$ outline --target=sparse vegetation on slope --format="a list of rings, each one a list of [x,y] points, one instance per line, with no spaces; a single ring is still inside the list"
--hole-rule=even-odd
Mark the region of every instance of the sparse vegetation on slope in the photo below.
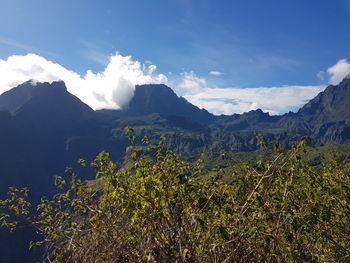
[[[0,205],[2,212],[0,218],[2,225],[11,228],[17,228],[29,224],[35,227],[42,237],[41,241],[31,244],[45,246],[47,253],[43,261],[54,262],[324,262],[350,262],[350,164],[347,159],[337,160],[326,160],[316,169],[306,164],[302,158],[306,142],[300,143],[288,151],[277,150],[271,159],[252,165],[237,165],[232,168],[230,180],[223,180],[220,171],[209,176],[204,176],[201,166],[201,160],[193,164],[182,161],[178,155],[166,149],[162,139],[157,146],[148,146],[154,154],[142,156],[131,150],[129,154],[134,161],[134,168],[129,170],[119,169],[106,152],[102,152],[92,164],[96,171],[96,181],[84,182],[69,169],[70,180],[66,181],[61,177],[56,177],[56,184],[60,191],[52,200],[43,199],[33,214],[30,203],[26,201],[28,191],[11,188],[7,199],[1,201]],[[80,160],[82,167],[88,164]]]

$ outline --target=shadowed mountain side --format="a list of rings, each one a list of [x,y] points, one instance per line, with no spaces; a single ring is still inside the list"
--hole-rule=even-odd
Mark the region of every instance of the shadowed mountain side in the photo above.
[[[152,114],[153,113],[158,113],[164,115],[184,116],[202,124],[209,124],[214,121],[215,117],[207,111],[203,109],[200,109],[192,104],[182,97],[178,97],[173,91],[172,89],[162,84],[152,84],[148,85],[139,85],[135,87],[134,95],[126,110],[103,110],[103,112],[108,113],[121,118],[124,117],[132,117]]]
[[[216,116],[215,121],[212,127],[226,130],[230,131],[251,130],[273,129],[278,127],[277,122],[283,117],[279,116],[271,116],[267,113],[263,112],[261,109],[257,109],[241,114],[226,115]]]
[[[335,122],[345,120],[350,120],[350,78],[345,78],[339,85],[335,86],[332,85],[327,87],[324,91],[320,93],[313,99],[306,104],[298,111],[298,115],[304,118],[313,123],[320,123]]]
[[[85,120],[92,117],[94,112],[90,107],[68,92],[65,85],[62,81],[50,83],[39,83],[34,87],[32,89],[31,96],[15,113],[16,118],[28,121],[39,121],[45,120],[51,122],[43,124],[49,125],[48,124],[56,126],[62,125],[63,122],[70,121]]]
[[[32,96],[33,91],[37,88],[36,87],[33,82],[34,81],[28,81],[12,89],[1,94],[0,99],[0,110],[7,110],[12,113],[14,113],[29,100]]]
[[[296,113],[287,114],[282,117],[278,124],[282,128],[301,132],[315,139],[317,145],[322,145],[330,143],[350,143],[350,78],[345,78],[341,83],[335,86],[329,86],[306,104]]]
[[[0,152],[1,160],[0,171],[2,178],[0,185],[2,194],[5,191],[7,186],[12,185],[21,187],[30,186],[34,195],[40,195],[44,192],[53,188],[52,179],[54,174],[62,174],[65,166],[74,164],[80,155],[67,154],[67,143],[73,140],[72,137],[89,136],[107,138],[110,133],[110,129],[106,129],[101,123],[103,122],[93,110],[74,96],[67,92],[66,88],[63,82],[43,83],[32,84],[28,82],[20,87],[22,89],[26,88],[30,90],[30,97],[21,101],[18,96],[18,87],[6,93],[6,97],[11,101],[21,102],[25,103],[11,116],[8,112],[0,112],[0,139],[1,145]],[[97,154],[102,149],[96,146],[94,151],[90,150],[89,156]],[[71,156],[72,160],[66,157]],[[2,94],[0,99],[4,99]]]

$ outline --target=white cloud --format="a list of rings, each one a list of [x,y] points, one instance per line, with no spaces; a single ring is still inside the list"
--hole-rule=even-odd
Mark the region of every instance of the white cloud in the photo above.
[[[183,95],[188,101],[201,108],[204,108],[215,114],[225,114],[229,115],[235,113],[241,113],[260,108],[264,111],[273,114],[280,114],[299,107],[315,96],[325,88],[324,86],[293,86],[271,87],[247,88],[234,87],[232,88],[222,88],[210,87],[205,79],[197,76],[192,72],[182,74],[183,80],[178,86],[183,89]]]
[[[160,83],[167,83],[167,77],[162,74],[154,74],[156,67],[153,65],[149,66],[147,70],[143,70],[143,66],[140,62],[132,60],[132,56],[123,56],[118,53],[110,57],[108,64],[103,72],[94,73],[89,69],[83,77],[75,72],[67,69],[60,65],[53,62],[49,61],[42,57],[34,54],[28,54],[24,56],[11,56],[6,60],[0,59],[0,94],[30,79],[35,79],[41,82],[45,81],[50,82],[57,80],[63,80],[66,84],[68,91],[79,98],[84,102],[94,109],[99,109],[103,108],[116,109],[124,107],[129,102],[133,95],[135,85],[139,84]]]
[[[325,74],[327,73],[323,71],[319,71],[318,75],[317,73],[317,78],[318,78],[322,81],[326,80],[325,79]]]
[[[184,90],[186,92],[191,94],[200,92],[202,89],[208,87],[206,79],[196,76],[192,70],[191,72],[187,72],[181,73],[182,80],[179,85],[179,88]]]
[[[342,80],[350,74],[350,63],[345,59],[340,59],[336,64],[331,67],[327,69],[327,73],[331,76],[330,77],[329,83],[335,85],[339,84]]]
[[[215,71],[210,71],[209,74],[215,76],[220,76],[224,74],[223,72]]]
[[[4,60],[0,59],[0,94],[19,84],[31,79],[35,79],[41,82],[48,81],[63,80],[66,84],[68,91],[79,98],[94,109],[108,108],[113,109],[118,109],[127,105],[133,95],[135,85],[140,84],[159,83],[172,84],[164,74],[156,74],[157,67],[150,62],[141,63],[134,60],[129,56],[123,56],[118,53],[110,57],[104,71],[95,73],[89,70],[83,76],[77,73],[35,54],[30,54],[23,56],[11,56]],[[226,114],[241,113],[260,108],[264,111],[273,114],[281,114],[298,108],[318,94],[326,86],[292,86],[245,88],[236,87],[226,88],[219,88],[211,84],[204,78],[197,75],[192,71],[181,73],[181,79],[176,85],[172,85],[178,94],[180,94],[190,102],[215,114]],[[327,73],[331,75],[331,81],[335,83],[350,73],[350,64],[345,60],[340,60],[337,64],[327,70]],[[173,80],[178,77],[172,76]]]
[[[148,70],[149,74],[153,74],[156,70],[157,67],[155,67],[157,66],[152,64],[148,66]]]

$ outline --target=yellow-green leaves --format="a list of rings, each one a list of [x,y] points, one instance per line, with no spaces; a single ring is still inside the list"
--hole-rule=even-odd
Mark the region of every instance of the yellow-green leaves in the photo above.
[[[53,262],[124,262],[309,262],[346,262],[350,255],[350,162],[327,161],[321,168],[314,169],[305,164],[302,159],[305,143],[300,143],[288,152],[276,147],[276,154],[267,160],[233,167],[232,175],[224,181],[220,170],[212,171],[207,175],[202,172],[202,160],[192,163],[186,162],[165,147],[165,138],[161,138],[159,145],[150,145],[155,156],[144,156],[135,150],[138,146],[133,145],[129,149],[133,165],[131,169],[119,169],[106,152],[100,153],[91,165],[95,168],[97,181],[83,182],[71,169],[67,169],[68,179],[56,176],[55,183],[60,192],[51,200],[42,199],[36,210],[30,210],[30,205],[27,201],[28,189],[11,188],[6,199],[0,201],[0,225],[13,229],[20,226],[21,220],[34,226],[43,238],[39,242],[29,244],[33,246],[42,244],[49,248],[48,255]],[[131,134],[132,128],[126,128],[126,133]],[[266,146],[259,135],[262,147]],[[84,166],[89,166],[83,161],[79,162]],[[149,144],[147,137],[143,142]]]

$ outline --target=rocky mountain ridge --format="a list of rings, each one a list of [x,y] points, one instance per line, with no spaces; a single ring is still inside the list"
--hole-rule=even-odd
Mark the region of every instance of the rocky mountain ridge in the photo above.
[[[123,157],[125,147],[129,142],[123,131],[126,126],[132,126],[139,141],[146,135],[156,142],[161,134],[167,137],[169,146],[185,156],[194,156],[203,152],[236,151],[249,151],[257,149],[256,134],[261,133],[269,140],[287,146],[305,136],[311,137],[313,145],[322,145],[330,143],[350,143],[350,79],[346,78],[338,86],[330,86],[301,108],[298,112],[285,114],[281,116],[271,116],[259,109],[242,114],[216,116],[187,102],[184,98],[180,98],[166,85],[146,85],[136,86],[134,96],[126,110],[107,110],[93,111],[90,107],[68,92],[63,82],[43,83],[26,82],[0,95],[0,126],[0,140],[2,144],[0,151],[0,173],[4,175],[1,186],[5,187],[14,181],[24,185],[30,182],[29,178],[34,174],[43,180],[35,186],[44,189],[51,180],[44,180],[47,176],[62,171],[66,165],[75,165],[76,160],[81,157],[91,160],[102,150],[107,150],[117,160]]]
[[[125,155],[125,147],[131,144],[124,132],[124,127],[133,126],[137,145],[141,145],[142,136],[147,136],[156,143],[161,135],[166,137],[168,146],[186,158],[192,159],[201,154],[221,156],[225,152],[252,151],[258,149],[256,134],[261,132],[267,140],[286,147],[306,136],[310,136],[312,145],[322,145],[332,143],[350,143],[350,79],[344,79],[339,85],[330,86],[301,108],[298,112],[285,114],[281,116],[272,116],[258,109],[242,114],[216,116],[189,103],[183,98],[178,98],[170,88],[164,85],[142,85],[136,87],[134,96],[126,110],[107,110],[93,111],[90,107],[68,92],[63,82],[44,83],[26,82],[0,95],[0,197],[6,192],[8,186],[30,187],[33,201],[41,196],[54,194],[53,176],[63,174],[66,166],[71,166],[79,173],[79,169],[76,162],[80,157],[90,162],[102,150],[108,151],[112,159],[122,162]],[[2,254],[18,246],[18,240],[26,239],[9,237],[4,233],[0,233],[4,244]],[[93,172],[85,171],[80,176],[84,179],[94,179]],[[12,259],[17,258],[28,258],[27,254],[7,255]],[[26,242],[21,253],[26,253]]]

